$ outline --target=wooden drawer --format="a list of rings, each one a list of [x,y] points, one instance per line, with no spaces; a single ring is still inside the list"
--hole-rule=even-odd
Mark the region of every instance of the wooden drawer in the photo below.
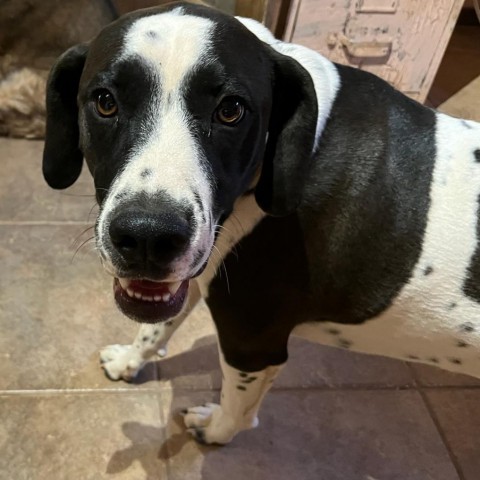
[[[293,0],[285,35],[285,40],[301,44],[318,51],[333,61],[354,66],[377,74],[411,97],[423,102],[427,95],[463,4],[463,0]]]

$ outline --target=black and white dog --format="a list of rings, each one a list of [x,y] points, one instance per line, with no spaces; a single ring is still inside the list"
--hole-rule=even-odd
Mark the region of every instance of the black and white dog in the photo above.
[[[223,380],[221,403],[186,410],[184,422],[197,439],[207,443],[228,443],[238,432],[255,426],[261,401],[286,361],[288,336],[295,334],[333,346],[427,363],[480,377],[480,124],[452,118],[419,105],[369,73],[332,63],[311,49],[276,41],[264,27],[249,19],[233,18],[209,8],[182,2],[128,14],[104,29],[92,43],[69,49],[57,62],[50,75],[47,98],[47,135],[44,156],[44,177],[53,188],[66,188],[78,178],[84,156],[95,182],[100,211],[96,228],[97,247],[106,270],[114,277],[114,296],[122,312],[143,324],[132,346],[109,346],[100,353],[109,377],[129,380],[158,349],[162,347],[202,296],[207,297],[218,332]],[[229,282],[214,276],[224,260]]]

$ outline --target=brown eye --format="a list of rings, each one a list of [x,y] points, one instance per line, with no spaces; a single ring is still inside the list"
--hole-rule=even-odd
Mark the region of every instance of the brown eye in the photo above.
[[[98,93],[96,100],[96,109],[100,116],[105,117],[110,117],[114,116],[117,112],[118,108],[115,100],[112,94],[107,90],[103,90]]]
[[[234,125],[241,121],[243,117],[245,112],[245,108],[242,102],[239,98],[235,97],[227,97],[221,101],[215,112],[215,117],[218,122],[228,125]]]

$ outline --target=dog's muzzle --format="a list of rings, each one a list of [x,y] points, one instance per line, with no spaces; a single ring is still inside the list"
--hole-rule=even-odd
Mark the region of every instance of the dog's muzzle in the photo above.
[[[193,233],[191,215],[185,212],[159,211],[155,209],[140,208],[136,207],[122,208],[113,213],[108,226],[110,249],[118,273],[114,281],[114,297],[121,311],[130,318],[143,323],[155,323],[167,320],[179,314],[186,301],[190,279],[186,273],[190,268],[181,267],[182,273],[176,270],[179,266],[179,259],[183,258],[189,248]]]

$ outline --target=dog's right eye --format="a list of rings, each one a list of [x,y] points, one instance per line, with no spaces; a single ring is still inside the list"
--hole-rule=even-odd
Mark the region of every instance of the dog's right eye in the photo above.
[[[111,117],[117,114],[118,108],[117,104],[114,97],[112,93],[107,90],[100,90],[96,96],[96,109],[99,115],[103,117]]]

